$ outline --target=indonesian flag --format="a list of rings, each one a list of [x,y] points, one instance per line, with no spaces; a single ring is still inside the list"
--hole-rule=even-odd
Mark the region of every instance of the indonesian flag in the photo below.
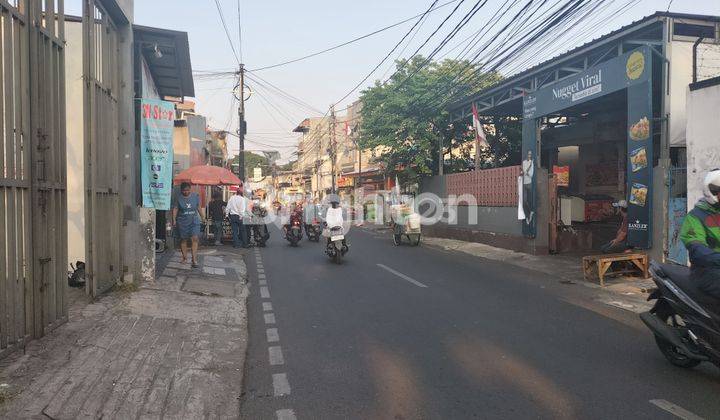
[[[485,147],[489,146],[486,137],[479,119],[478,112],[477,108],[475,103],[472,104],[473,124],[473,128],[475,132],[476,140],[477,147],[481,146]]]

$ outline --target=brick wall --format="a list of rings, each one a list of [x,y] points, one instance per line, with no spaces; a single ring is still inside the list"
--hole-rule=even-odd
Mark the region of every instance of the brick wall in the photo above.
[[[521,165],[508,167],[452,174],[446,176],[446,187],[448,196],[453,195],[457,196],[468,194],[476,197],[478,206],[509,207],[517,206],[518,201],[517,184],[517,179],[521,172]]]

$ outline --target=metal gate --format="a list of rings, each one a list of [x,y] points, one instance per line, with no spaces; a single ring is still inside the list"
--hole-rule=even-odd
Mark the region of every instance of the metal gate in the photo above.
[[[65,142],[64,25],[63,0],[0,0],[0,314],[0,356],[24,343],[28,338],[41,336],[67,319],[66,288],[66,270],[67,262],[66,239],[67,234]]]
[[[117,31],[108,14],[95,0],[83,0],[83,42],[85,91],[84,96],[85,181],[86,189],[85,205],[86,247],[86,274],[88,293],[95,296],[107,290],[117,283],[121,275],[120,235],[121,205],[119,194],[120,159],[118,105],[116,94],[119,90],[119,83],[117,67],[118,47]]]

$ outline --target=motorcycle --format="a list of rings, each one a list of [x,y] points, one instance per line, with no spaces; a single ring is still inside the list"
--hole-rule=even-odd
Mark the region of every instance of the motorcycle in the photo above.
[[[329,235],[326,248],[326,253],[334,263],[341,264],[344,256],[349,250],[345,239],[343,227],[341,226],[334,226],[329,229]]]
[[[296,247],[302,238],[303,237],[302,230],[302,214],[297,212],[293,212],[290,217],[289,224],[285,226],[285,236],[291,246]]]
[[[269,231],[265,222],[265,218],[267,215],[267,209],[262,204],[258,203],[252,207],[252,222],[250,234],[252,241],[259,247],[265,247],[266,243],[270,236]]]
[[[658,347],[667,360],[674,365],[685,368],[692,368],[705,361],[710,362],[720,367],[720,315],[717,311],[717,302],[697,288],[690,276],[690,271],[687,267],[651,262],[650,272],[657,287],[647,299],[656,301],[654,307],[649,311],[641,314],[640,318],[653,333]]]
[[[315,218],[309,223],[305,223],[305,229],[308,240],[314,242],[319,242],[321,234],[321,230],[320,221]]]

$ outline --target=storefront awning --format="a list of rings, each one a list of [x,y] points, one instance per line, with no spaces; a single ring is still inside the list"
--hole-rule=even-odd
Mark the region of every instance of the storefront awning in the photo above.
[[[137,25],[133,25],[133,34],[135,42],[148,65],[150,72],[161,97],[175,97],[179,98],[195,96],[187,32],[183,32]]]

